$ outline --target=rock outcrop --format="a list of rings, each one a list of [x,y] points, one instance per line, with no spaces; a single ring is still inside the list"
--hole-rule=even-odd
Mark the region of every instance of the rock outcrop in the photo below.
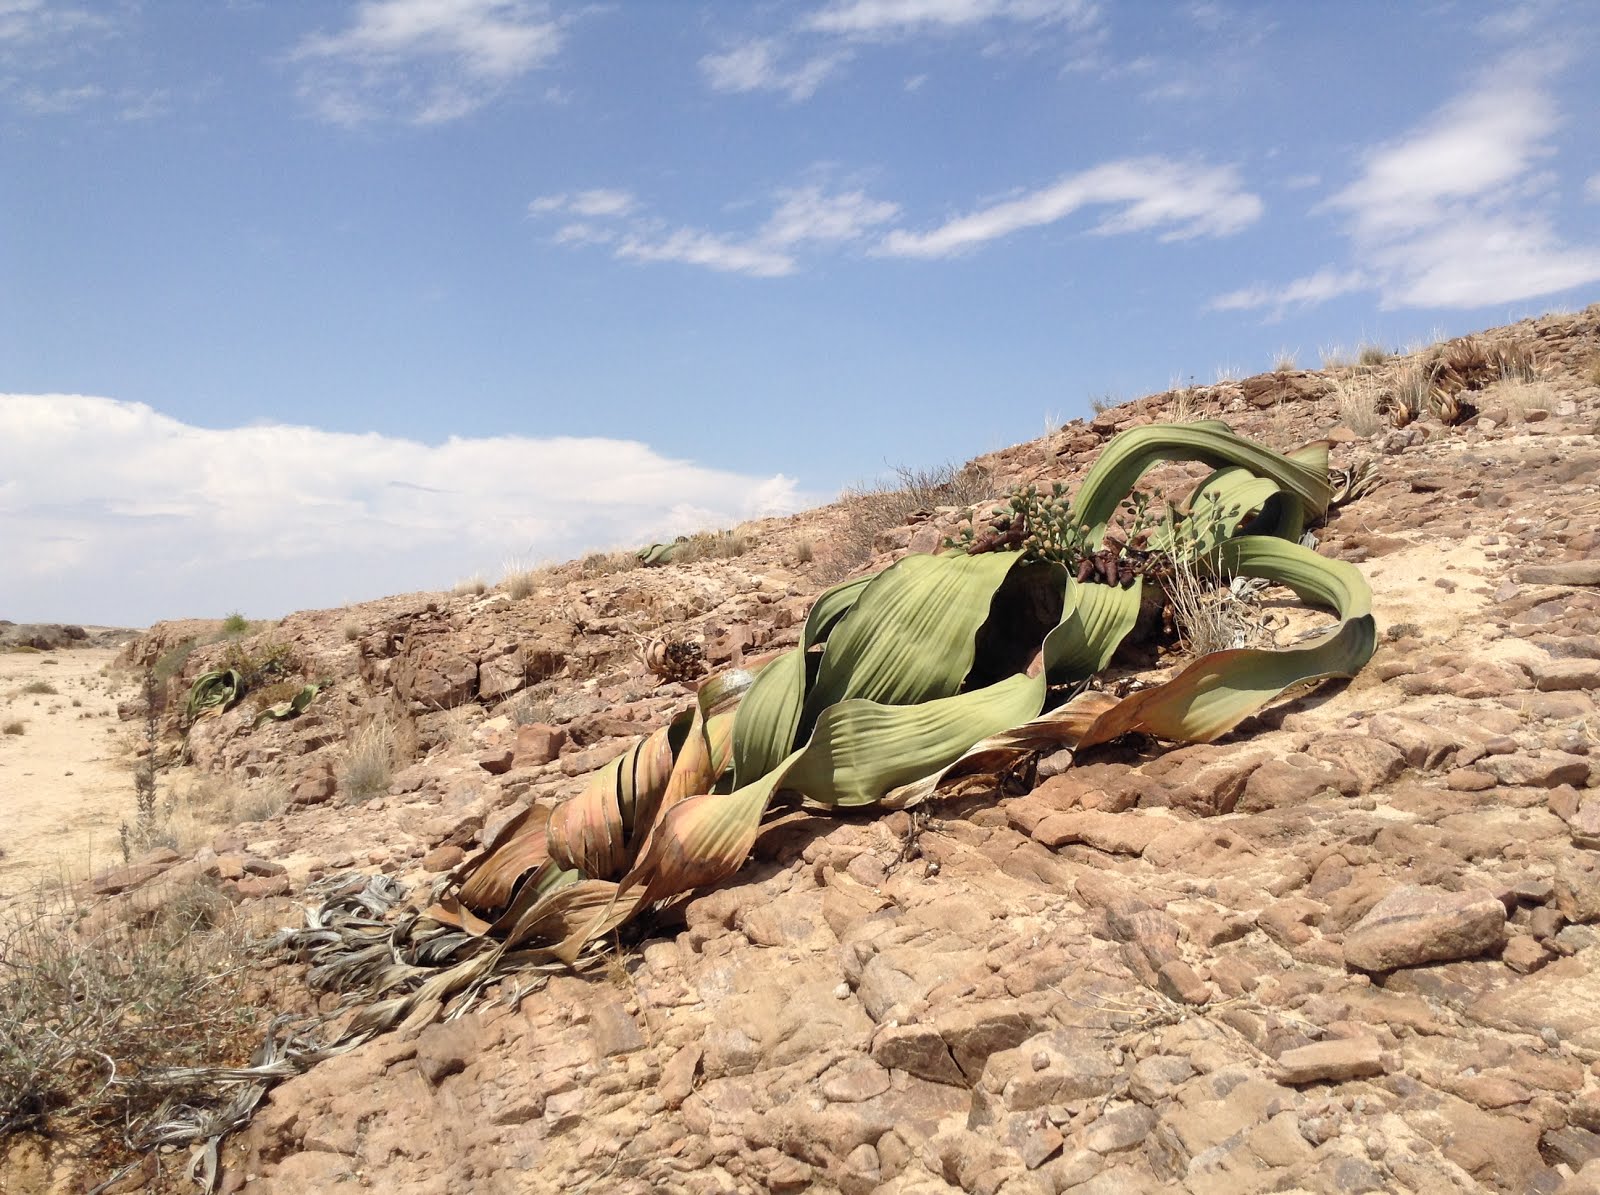
[[[273,1195],[367,1187],[388,1192],[501,1191],[934,1193],[1571,1192],[1600,1188],[1600,535],[1599,307],[1495,333],[1531,345],[1549,383],[1548,411],[1335,436],[1335,465],[1375,464],[1377,485],[1318,529],[1320,552],[1359,563],[1371,581],[1382,644],[1360,677],[1274,707],[1220,744],[1176,748],[1128,742],[1045,764],[1031,793],[981,792],[911,815],[778,822],[741,875],[664,915],[608,965],[527,991],[508,978],[461,1018],[384,1036],[280,1085],[225,1153],[225,1190]],[[335,682],[298,723],[216,719],[196,752],[207,764],[295,783],[291,813],[245,827],[204,865],[277,901],[341,870],[383,870],[419,892],[532,802],[555,802],[681,703],[689,690],[649,674],[636,647],[643,635],[692,641],[725,658],[793,645],[810,600],[833,576],[852,513],[848,503],[752,529],[753,551],[731,559],[595,576],[565,565],[528,597],[415,595],[342,611],[294,615],[272,632]],[[1330,378],[1290,373],[1186,393],[1189,408],[1285,448],[1344,427]],[[1160,418],[1173,394],[1128,404],[981,460],[995,487],[1073,478],[1113,432]],[[338,777],[347,739],[382,708],[415,724],[417,755],[381,793],[351,803]],[[960,520],[947,509],[919,513],[874,565]],[[101,879],[108,894],[181,865],[165,859]],[[800,536],[820,546],[814,565],[793,560]]]

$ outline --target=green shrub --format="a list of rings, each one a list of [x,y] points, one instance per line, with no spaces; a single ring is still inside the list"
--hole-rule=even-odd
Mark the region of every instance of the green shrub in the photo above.
[[[240,612],[235,611],[227,615],[221,626],[221,633],[226,637],[239,637],[249,632],[251,624]]]
[[[181,674],[188,659],[197,646],[197,639],[190,638],[182,641],[161,655],[154,664],[152,669],[155,680],[160,684],[164,684],[173,677]]]

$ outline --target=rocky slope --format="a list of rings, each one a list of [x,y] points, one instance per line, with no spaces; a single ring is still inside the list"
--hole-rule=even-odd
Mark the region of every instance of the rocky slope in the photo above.
[[[778,822],[735,881],[691,900],[603,968],[528,991],[511,980],[459,1019],[390,1035],[281,1084],[225,1153],[224,1189],[277,1195],[363,1186],[382,1191],[925,1192],[1600,1191],[1600,441],[1600,305],[1488,334],[1532,349],[1541,378],[1537,400],[1500,383],[1470,394],[1480,413],[1453,428],[1428,418],[1362,435],[1359,396],[1400,388],[1412,361],[1276,374],[1134,401],[978,461],[996,496],[1023,482],[1071,481],[1115,431],[1171,416],[1216,417],[1281,448],[1329,435],[1338,467],[1373,462],[1375,486],[1318,530],[1322,552],[1360,563],[1372,584],[1382,646],[1360,677],[1276,707],[1217,744],[1172,749],[1141,741],[1042,763],[1036,789],[982,793],[913,813]],[[859,499],[747,529],[751,550],[725,559],[605,574],[575,563],[539,575],[526,596],[421,594],[292,617],[245,647],[289,643],[303,677],[330,681],[301,718],[254,727],[255,703],[200,723],[189,738],[196,766],[290,793],[286,814],[236,828],[186,859],[163,853],[110,885],[100,917],[165,885],[202,879],[292,925],[318,882],[348,870],[389,873],[419,894],[528,802],[559,800],[689,694],[648,671],[649,645],[694,644],[712,668],[794,643],[810,601],[831,579],[939,544],[960,513],[934,507],[877,530],[873,560],[856,559],[866,510]],[[350,745],[386,733],[409,761],[376,796],[362,793]],[[160,626],[130,650],[129,661],[153,664],[185,636]],[[227,649],[197,648],[172,682],[175,692]],[[1152,650],[1130,668],[1171,666]]]

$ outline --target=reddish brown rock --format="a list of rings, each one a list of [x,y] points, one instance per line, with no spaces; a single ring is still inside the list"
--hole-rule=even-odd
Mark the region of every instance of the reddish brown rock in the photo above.
[[[1277,1058],[1284,1082],[1295,1085],[1317,1082],[1341,1082],[1356,1078],[1368,1077],[1382,1073],[1381,1045],[1374,1037],[1363,1036],[1355,1038],[1330,1040],[1287,1050]]]
[[[459,845],[446,844],[435,848],[423,856],[421,863],[423,869],[431,873],[446,872],[459,865],[465,859],[465,853]]]
[[[477,759],[478,766],[491,775],[502,775],[510,770],[513,765],[514,749],[510,746],[497,746],[480,753]]]
[[[1489,891],[1449,892],[1407,884],[1384,897],[1346,934],[1344,948],[1347,965],[1367,971],[1385,971],[1429,962],[1476,957],[1500,945],[1506,916],[1503,903]]]
[[[334,796],[337,790],[337,780],[334,768],[331,764],[319,764],[303,773],[291,791],[291,803],[300,806],[318,805],[326,802]]]
[[[539,723],[517,727],[514,750],[515,767],[536,767],[557,759],[567,740],[567,732],[561,728]]]

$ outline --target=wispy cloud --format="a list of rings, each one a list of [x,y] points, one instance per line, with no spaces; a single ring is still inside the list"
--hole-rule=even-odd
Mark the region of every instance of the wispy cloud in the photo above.
[[[52,55],[58,50],[70,49],[73,42],[86,36],[110,33],[116,25],[105,13],[96,13],[87,8],[45,0],[0,0],[0,54],[23,50],[34,55]]]
[[[1101,37],[1099,6],[1091,0],[834,0],[805,13],[776,35],[744,37],[700,60],[701,73],[712,90],[724,93],[775,92],[797,103],[810,98],[860,51],[875,43],[899,42],[920,37],[949,37],[963,34],[981,39],[985,53],[1037,49],[1045,38],[1067,36],[1091,45]],[[914,90],[926,76],[919,76],[907,89]]]
[[[535,199],[529,206],[530,216],[560,212],[583,218],[616,217],[626,215],[637,206],[637,200],[630,192],[613,189],[593,189],[574,193],[560,193]]]
[[[591,219],[564,223],[553,234],[555,243],[567,246],[610,245],[617,259],[647,263],[672,262],[761,278],[787,276],[800,269],[800,253],[830,250],[863,239],[899,214],[899,206],[855,190],[830,192],[815,184],[777,191],[771,215],[758,229],[742,235],[689,227],[670,228],[657,218],[644,214],[628,191],[596,191],[540,197],[529,205],[530,215],[585,215]],[[587,212],[581,208],[583,196],[625,196],[627,205],[589,203]]]
[[[1313,306],[1339,296],[1366,288],[1371,282],[1361,271],[1324,268],[1311,275],[1294,280],[1283,286],[1259,285],[1243,288],[1215,297],[1206,306],[1214,311],[1270,309],[1272,318],[1280,318],[1291,309]]]
[[[1114,161],[1063,177],[1047,187],[1022,194],[953,219],[925,234],[898,230],[888,235],[874,251],[883,255],[931,258],[951,256],[1029,228],[1052,224],[1087,206],[1115,207],[1090,231],[1105,235],[1160,229],[1162,240],[1177,240],[1200,236],[1222,236],[1237,232],[1260,218],[1261,200],[1243,187],[1235,169],[1151,157]]]
[[[801,19],[801,28],[816,32],[868,38],[891,38],[931,32],[945,32],[970,29],[995,21],[1032,26],[1059,24],[1084,29],[1098,20],[1098,6],[1090,0],[837,0]]]
[[[699,62],[702,73],[713,90],[725,93],[742,93],[760,91],[782,92],[794,103],[810,98],[820,86],[848,57],[847,53],[836,51],[786,60],[787,49],[779,39],[754,38],[735,45],[726,51],[705,56]]]
[[[1596,173],[1587,179],[1585,185],[1585,198],[1591,202],[1600,202],[1600,173]]]
[[[1216,298],[1209,306],[1224,310],[1265,309],[1277,316],[1291,306],[1310,305],[1355,289],[1377,289],[1384,307],[1475,308],[1551,294],[1600,280],[1600,244],[1571,243],[1556,229],[1553,212],[1559,186],[1553,139],[1563,117],[1543,81],[1561,61],[1515,55],[1497,62],[1491,70],[1404,135],[1366,151],[1353,178],[1315,209],[1340,219],[1350,247],[1351,266],[1344,272],[1328,269],[1285,286],[1255,285]]]
[[[72,395],[0,395],[0,537],[11,561],[0,574],[0,607],[13,617],[127,623],[240,608],[259,615],[447,584],[473,571],[493,569],[509,555],[552,558],[797,509],[805,499],[786,476],[756,477],[664,457],[641,442],[599,438],[454,438],[435,445],[377,434],[355,435],[284,425],[209,430],[189,425],[139,404]]]
[[[335,33],[317,32],[302,39],[290,56],[302,69],[299,92],[322,118],[338,124],[357,125],[384,118],[396,118],[419,124],[439,124],[466,116],[497,96],[516,80],[550,62],[563,44],[563,24],[544,5],[526,0],[362,0],[349,26]]]

